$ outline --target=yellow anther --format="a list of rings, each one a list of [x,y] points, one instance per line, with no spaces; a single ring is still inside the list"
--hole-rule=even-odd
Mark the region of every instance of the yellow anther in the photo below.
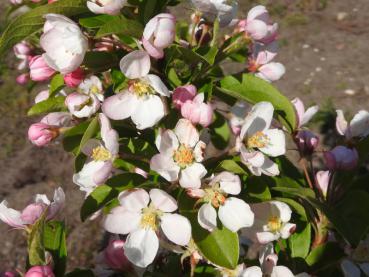
[[[98,146],[92,150],[92,154],[91,156],[93,160],[98,161],[107,161],[111,159],[112,157],[111,153],[105,148],[102,146]]]
[[[268,145],[270,141],[270,140],[263,132],[259,131],[252,136],[248,138],[246,144],[248,149],[249,148],[262,148]]]
[[[139,81],[134,81],[130,83],[130,90],[136,94],[138,96],[142,96],[153,93],[152,92],[152,89],[150,85],[147,83],[143,81],[141,81],[137,80]]]
[[[273,216],[269,219],[268,223],[268,227],[270,231],[274,233],[280,231],[281,227],[282,227],[282,223],[279,217]]]
[[[89,90],[89,92],[93,94],[97,94],[101,92],[100,91],[99,89],[96,85],[92,85]]]
[[[182,168],[186,167],[194,162],[194,154],[192,149],[187,147],[183,145],[181,145],[174,153],[173,160]]]

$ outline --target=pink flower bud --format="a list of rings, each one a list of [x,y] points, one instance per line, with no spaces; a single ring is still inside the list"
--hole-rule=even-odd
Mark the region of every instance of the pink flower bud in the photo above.
[[[58,128],[56,128],[47,124],[43,123],[36,123],[31,125],[28,131],[28,139],[35,145],[40,147],[48,145],[49,143],[59,135],[59,131]]]
[[[158,59],[162,58],[164,55],[163,49],[167,48],[168,46],[172,44],[175,38],[175,32],[176,18],[172,15],[168,13],[163,13],[157,15],[148,22],[145,27],[142,40],[144,48],[148,53],[151,56]]]
[[[26,224],[33,225],[42,215],[47,206],[45,204],[41,203],[34,203],[29,205],[22,211],[21,216],[22,221]]]
[[[203,126],[204,127],[206,127],[210,125],[213,119],[213,109],[211,105],[209,104],[204,103],[204,94],[202,93],[196,96],[193,100],[189,100],[184,103],[181,108],[181,113],[183,117],[189,120],[194,124],[199,124]]]
[[[324,157],[327,167],[331,170],[350,170],[354,169],[357,165],[359,159],[357,150],[354,148],[348,148],[344,146],[336,146],[335,148],[331,150],[324,153]]]
[[[173,93],[172,100],[174,104],[177,109],[181,109],[182,105],[188,100],[193,100],[197,93],[197,90],[195,86],[191,85],[184,85],[186,86],[182,86],[175,89]]]
[[[76,93],[69,94],[65,100],[65,104],[68,108],[70,112],[70,113],[79,118],[89,117],[94,114],[98,111],[100,107],[100,103],[96,96],[93,94],[88,95],[80,93]]]
[[[327,193],[330,180],[330,171],[320,171],[316,173],[316,185],[323,195],[325,198],[327,195]]]
[[[65,84],[69,87],[74,88],[78,87],[81,82],[83,81],[84,77],[84,72],[81,68],[77,68],[76,70],[72,72],[65,75],[64,76],[64,80]]]
[[[15,5],[19,5],[23,3],[23,0],[10,0],[11,4]]]
[[[14,54],[15,54],[17,58],[23,59],[31,54],[31,50],[32,50],[30,46],[27,42],[23,41],[17,44],[13,47]]]
[[[106,264],[112,269],[114,269],[124,271],[130,270],[132,265],[131,264],[127,258],[124,253],[124,248],[125,241],[121,240],[111,240],[109,243],[108,247],[104,250],[104,259]]]
[[[48,266],[34,266],[30,269],[27,272],[24,277],[53,277],[55,276],[51,267],[52,266],[46,265]]]
[[[33,81],[45,81],[51,78],[51,76],[55,74],[55,70],[49,67],[42,56],[39,55],[32,58],[29,63],[30,71],[30,76]]]
[[[302,156],[309,155],[311,155],[317,147],[319,143],[319,137],[317,136],[313,133],[307,130],[303,130],[298,132],[295,138],[295,142]]]
[[[28,73],[25,73],[20,75],[16,78],[16,82],[20,85],[24,85],[27,84],[30,79],[30,77]]]

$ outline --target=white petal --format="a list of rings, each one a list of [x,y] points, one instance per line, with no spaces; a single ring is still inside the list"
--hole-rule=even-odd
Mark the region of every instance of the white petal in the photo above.
[[[105,219],[103,224],[106,231],[115,234],[127,234],[132,232],[138,229],[140,224],[141,216],[141,212],[136,212],[128,211],[124,208],[120,206],[112,209]]]
[[[116,120],[122,120],[128,118],[135,112],[138,107],[138,103],[139,103],[138,99],[134,94],[127,91],[123,92],[105,99],[102,106],[102,110],[105,115],[111,119]]]
[[[174,131],[180,142],[180,143],[185,145],[189,147],[194,147],[197,143],[199,140],[199,134],[197,130],[188,119],[180,119],[177,124]]]
[[[263,164],[260,169],[263,174],[270,176],[278,176],[280,173],[278,166],[278,165],[271,160],[267,157],[264,157],[265,159]]]
[[[277,266],[275,267],[274,267],[272,272],[271,277],[294,277],[294,275],[291,271],[291,270],[284,266]]]
[[[191,225],[188,219],[185,217],[178,214],[164,214],[161,218],[161,228],[163,232],[168,239],[174,243],[178,245],[184,246],[188,244],[191,238]]]
[[[344,114],[342,110],[336,110],[337,115],[336,120],[336,129],[339,134],[344,135],[346,134],[348,126],[348,123],[345,118]]]
[[[141,209],[145,208],[148,206],[150,199],[149,194],[143,189],[129,189],[131,190],[126,190],[122,192],[119,194],[118,199],[122,207],[129,211],[141,211]]]
[[[202,164],[198,163],[193,163],[193,164],[187,167],[181,171],[179,180],[179,184],[184,188],[200,188],[201,186],[201,179],[206,175],[207,171],[205,167]]]
[[[141,78],[145,76],[149,73],[151,66],[151,64],[150,57],[146,51],[140,50],[136,50],[124,56],[120,62],[120,68],[123,73],[127,78],[132,79],[136,79]]]
[[[111,125],[109,119],[103,114],[101,113],[100,112],[99,117],[101,128],[101,136],[105,146],[109,151],[110,153],[114,155],[118,154],[119,150],[119,143],[118,141],[119,137],[118,132],[111,128]]]
[[[238,195],[241,191],[241,181],[238,175],[228,172],[224,171],[226,172],[222,172],[214,177],[211,182],[210,185],[212,185],[218,183],[220,184],[220,188],[226,193],[234,195]]]
[[[218,214],[219,218],[225,227],[226,227],[233,232],[237,232],[240,228],[249,227],[253,224],[254,220],[254,214],[251,210],[250,206],[242,200],[234,197],[231,197],[226,199],[225,203],[219,207]]]
[[[273,118],[274,108],[272,104],[268,102],[260,102],[253,106],[253,107],[249,114],[246,116],[244,125],[242,127],[241,132],[240,134],[241,138],[245,138],[245,136],[251,136],[257,132],[259,131],[263,131],[269,129],[271,122]]]
[[[50,204],[48,211],[48,219],[51,219],[55,217],[57,213],[63,209],[65,204],[65,194],[62,188],[60,187],[55,190],[53,198],[53,202],[51,203]]]
[[[284,225],[280,231],[281,235],[282,238],[285,239],[289,238],[291,234],[295,231],[296,227],[296,224],[288,223]]]
[[[170,195],[166,192],[162,190],[158,189],[151,189],[149,193],[152,202],[156,208],[164,212],[173,212],[178,209],[177,202],[171,195]]]
[[[304,114],[302,118],[301,125],[303,125],[309,122],[316,113],[318,112],[319,108],[318,106],[311,106],[313,107],[309,107]]]
[[[256,235],[258,242],[262,244],[266,244],[279,239],[280,236],[277,234],[276,234],[269,232],[257,232]]]
[[[172,156],[170,156],[163,154],[158,154],[154,156],[153,156],[151,160],[150,161],[150,168],[158,173],[164,178],[168,181],[172,182],[178,180],[178,176],[180,171],[180,167],[174,162]]]
[[[217,213],[215,209],[214,209],[212,205],[207,203],[208,204],[203,204],[200,208],[198,212],[198,217],[197,217],[199,225],[210,232],[212,232],[217,226]]]
[[[157,236],[155,232],[151,229],[139,229],[129,234],[126,240],[124,247],[124,252],[129,261],[130,261],[136,266],[144,268],[151,264],[155,258],[159,248],[159,241]]]
[[[360,269],[354,263],[349,260],[346,259],[341,262],[341,268],[345,277],[359,277],[361,276]]]
[[[6,207],[8,206],[8,202],[4,200],[0,204],[0,220],[9,225],[15,228],[25,228],[24,223],[21,218],[21,214],[19,211]]]
[[[178,149],[179,145],[178,139],[172,130],[166,130],[164,131],[159,133],[155,141],[156,146],[160,153],[162,153],[168,155],[172,155],[174,151]]]
[[[99,172],[102,167],[104,166],[105,162],[101,161],[96,161],[92,160],[84,165],[81,171],[73,175],[73,182],[79,186],[81,190],[88,192],[92,190],[98,185],[94,180],[95,173]]]
[[[152,127],[160,121],[164,117],[165,113],[165,109],[164,104],[160,97],[156,95],[150,95],[139,99],[138,107],[134,112],[131,117],[133,122],[135,123],[137,128],[141,130]]]
[[[291,209],[286,203],[278,201],[270,201],[271,208],[271,212],[273,216],[278,216],[281,220],[281,221],[285,223],[289,221],[291,218],[292,211]]]
[[[278,129],[270,129],[264,131],[264,134],[268,137],[269,141],[265,147],[258,149],[261,151],[265,154],[272,157],[276,157],[282,155],[284,155],[286,151],[286,148],[285,135],[283,131]]]
[[[170,92],[166,86],[158,76],[152,74],[148,74],[146,77],[148,80],[150,85],[156,92],[162,96],[169,97],[171,93]]]
[[[247,267],[241,274],[240,277],[262,277],[263,275],[261,268],[257,266]]]
[[[361,110],[354,116],[350,123],[350,132],[352,137],[358,137],[363,136],[363,137],[368,135],[369,133],[369,112],[365,111],[366,110]]]

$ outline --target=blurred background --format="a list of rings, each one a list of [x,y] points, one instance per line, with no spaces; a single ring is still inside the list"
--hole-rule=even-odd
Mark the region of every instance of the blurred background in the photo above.
[[[275,85],[290,98],[299,97],[308,105],[318,104],[326,114],[334,117],[334,108],[342,108],[352,115],[360,109],[369,109],[369,60],[367,52],[369,48],[369,0],[270,0],[258,1],[240,0],[239,17],[244,17],[252,6],[259,4],[267,5],[273,18],[279,23],[279,36],[280,50],[276,60],[286,66],[287,71],[284,77]],[[61,145],[54,145],[44,149],[35,148],[26,139],[28,125],[36,119],[26,118],[26,112],[33,102],[35,96],[41,89],[34,89],[29,93],[26,88],[16,84],[15,59],[10,52],[7,64],[0,64],[1,75],[0,82],[0,202],[6,198],[12,207],[19,209],[25,206],[36,193],[43,193],[51,197],[55,188],[62,185],[68,200],[64,213],[68,230],[69,268],[89,266],[93,264],[95,252],[90,250],[99,249],[103,235],[99,220],[80,224],[79,211],[84,196],[72,182],[72,158],[63,151]],[[26,241],[23,232],[11,230],[4,224],[0,223],[0,271],[24,267]],[[4,13],[10,5],[7,0],[0,0],[0,30],[4,29]],[[185,5],[190,15],[190,6]]]

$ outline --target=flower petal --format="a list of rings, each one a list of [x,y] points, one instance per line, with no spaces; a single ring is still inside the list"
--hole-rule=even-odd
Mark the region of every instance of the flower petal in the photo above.
[[[194,147],[197,143],[199,140],[199,134],[197,130],[189,120],[185,119],[180,119],[177,124],[174,131],[180,143],[185,145],[189,147]]]
[[[263,275],[261,268],[257,266],[252,266],[247,268],[241,273],[240,277],[262,277]]]
[[[55,190],[53,198],[53,202],[51,203],[50,204],[48,211],[48,219],[53,219],[59,211],[60,211],[64,208],[65,202],[65,194],[62,188],[60,187],[59,187]]]
[[[284,225],[280,231],[281,235],[282,238],[285,239],[289,238],[294,232],[296,229],[296,224],[288,223]]]
[[[191,238],[191,225],[188,219],[185,217],[178,214],[164,214],[161,218],[161,228],[163,232],[168,239],[174,243],[178,245],[184,246],[188,244]]]
[[[101,168],[105,165],[105,162],[101,161],[96,161],[92,160],[84,165],[81,171],[73,175],[73,182],[79,186],[82,191],[87,191],[85,192],[89,193],[99,184],[94,181],[94,179],[95,173],[99,172]]]
[[[127,236],[126,242],[124,246],[124,252],[129,261],[130,261],[136,266],[144,268],[151,264],[155,258],[159,248],[159,241],[157,236],[155,232],[151,229],[138,229]]]
[[[151,189],[149,193],[152,202],[156,208],[164,212],[173,212],[178,209],[177,202],[173,197],[164,191],[159,189]]]
[[[119,151],[119,143],[118,141],[119,137],[118,132],[111,128],[111,125],[109,119],[103,113],[99,113],[99,117],[101,128],[101,136],[105,146],[109,151],[112,155],[117,155]]]
[[[169,97],[171,93],[166,86],[158,76],[152,74],[148,74],[146,77],[149,81],[150,86],[159,94],[162,96]]]
[[[257,232],[256,235],[258,242],[262,244],[266,244],[279,239],[279,236],[280,235],[269,232]]]
[[[127,78],[132,79],[136,79],[144,77],[149,73],[151,66],[151,64],[150,57],[146,51],[140,50],[136,50],[124,56],[120,62],[120,68],[123,73]]]
[[[207,203],[208,204],[203,204],[200,208],[198,212],[198,216],[197,217],[199,225],[210,232],[212,232],[217,226],[217,213],[215,209],[214,209],[212,205]]]
[[[23,225],[25,224],[21,218],[21,214],[19,211],[6,207],[8,206],[8,202],[4,200],[0,203],[0,220],[9,225],[15,228],[22,228],[26,227]]]
[[[365,111],[366,110],[361,110],[354,116],[350,123],[350,135],[353,137],[364,137],[368,135],[369,133],[369,112]]]
[[[269,141],[266,145],[265,147],[259,148],[259,150],[263,152],[265,154],[272,157],[276,157],[282,155],[284,155],[286,151],[286,148],[285,135],[283,131],[278,129],[270,129],[263,132],[268,137]]]
[[[126,190],[120,193],[118,197],[118,199],[122,207],[129,211],[133,211],[133,212],[137,211],[141,211],[141,209],[145,208],[148,206],[150,199],[149,194],[143,189],[129,189],[131,190]]]
[[[129,211],[119,205],[118,207],[112,209],[105,219],[103,224],[106,231],[115,234],[127,234],[132,232],[139,228],[141,217],[141,212],[135,212]]]
[[[250,206],[242,200],[234,197],[230,197],[226,199],[224,204],[220,206],[218,212],[218,216],[222,223],[226,227],[233,232],[237,232],[240,228],[249,227],[253,224],[254,220],[254,214],[251,210]]]
[[[205,167],[202,164],[198,163],[193,163],[193,164],[187,167],[181,171],[179,179],[179,184],[184,188],[200,188],[201,186],[201,179],[206,175],[207,171]]]
[[[273,269],[272,274],[271,272],[271,277],[293,277],[295,276],[291,271],[290,269],[284,266],[275,266]]]
[[[95,183],[98,185],[105,183],[110,176],[111,176],[113,168],[113,163],[110,161],[105,161],[103,165],[98,171],[94,173],[93,178],[94,183]]]
[[[286,203],[278,201],[270,201],[271,208],[271,212],[273,216],[278,216],[281,220],[281,221],[285,223],[289,221],[291,218],[292,211],[291,209]]]
[[[138,107],[139,102],[137,97],[132,93],[128,91],[123,92],[115,95],[108,98],[104,101],[102,106],[102,110],[105,115],[111,119],[116,120],[122,120],[128,118],[135,112]]]
[[[160,97],[156,95],[150,95],[143,98],[139,98],[138,107],[133,113],[131,117],[133,122],[136,124],[137,129],[141,130],[152,127],[160,121],[164,117],[165,113],[165,109],[164,104]]]
[[[172,156],[170,156],[163,154],[158,154],[153,156],[150,162],[150,168],[158,173],[164,178],[168,181],[172,182],[178,180],[178,176],[180,171],[180,167],[174,162]]]
[[[211,186],[217,183],[219,183],[221,189],[228,194],[237,195],[241,192],[241,181],[238,175],[225,171],[217,175],[211,180],[210,184]]]
[[[351,261],[347,259],[344,259],[341,263],[341,268],[345,277],[360,277],[361,275],[360,269]]]
[[[304,125],[310,121],[317,112],[318,112],[319,108],[316,104],[315,106],[309,107],[304,114],[301,121],[301,125]]]
[[[155,142],[156,146],[160,153],[168,155],[172,155],[174,150],[178,150],[179,144],[178,140],[176,136],[172,130],[166,130],[161,132],[157,135]]]

